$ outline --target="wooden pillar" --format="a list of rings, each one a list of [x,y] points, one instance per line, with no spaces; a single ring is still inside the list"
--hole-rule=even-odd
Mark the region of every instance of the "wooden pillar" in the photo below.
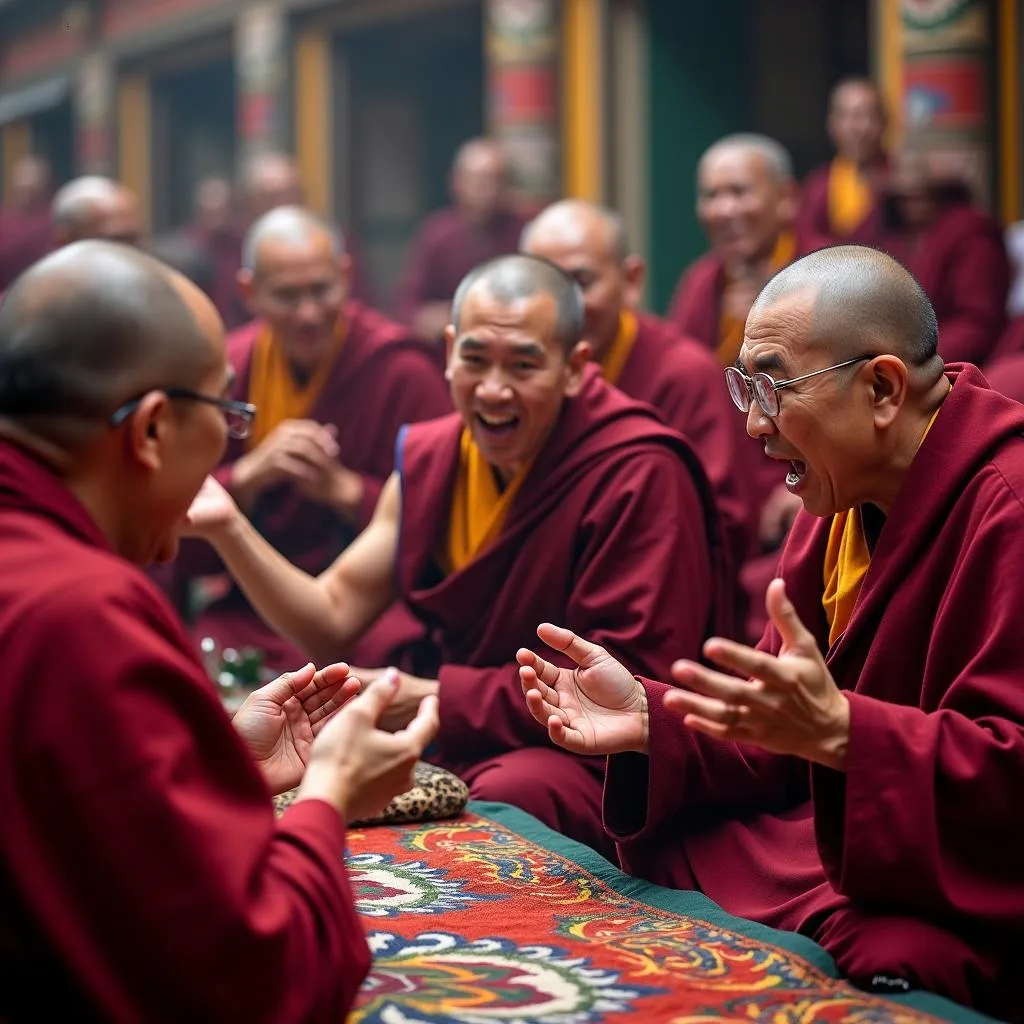
[[[1022,198],[1024,163],[1022,132],[1022,108],[1024,104],[1024,79],[1022,75],[1022,50],[1024,46],[1021,0],[998,0],[996,30],[998,45],[998,100],[999,206],[1004,222],[1013,224],[1024,217]]]
[[[140,72],[124,75],[118,85],[118,178],[137,194],[144,227],[148,227],[152,220],[152,122],[151,85],[147,74]]]
[[[236,23],[237,125],[242,162],[259,153],[283,148],[286,140],[286,112],[284,102],[287,78],[286,23],[281,6],[274,0],[255,0],[241,7]]]
[[[606,199],[605,151],[604,136],[606,125],[605,5],[601,0],[563,0],[562,38],[563,188],[564,194],[599,202]]]
[[[3,196],[5,201],[10,200],[12,173],[17,162],[31,153],[32,149],[31,125],[27,119],[6,123],[0,130],[0,158],[2,165]]]
[[[324,28],[304,30],[296,40],[294,62],[295,86],[293,119],[296,157],[299,165],[307,202],[312,209],[325,216],[333,215],[332,179],[333,149],[333,112],[331,78],[332,69],[330,36]]]
[[[109,175],[114,169],[113,139],[114,135],[114,94],[113,73],[109,57],[104,52],[94,52],[82,58],[77,74],[74,97],[76,144],[76,161],[80,173]]]

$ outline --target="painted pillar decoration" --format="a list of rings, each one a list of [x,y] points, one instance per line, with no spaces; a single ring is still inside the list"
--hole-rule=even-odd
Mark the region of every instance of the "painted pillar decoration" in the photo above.
[[[285,18],[279,3],[267,1],[247,4],[239,13],[236,28],[237,43],[236,50],[238,93],[238,133],[243,161],[261,152],[282,148],[284,144],[284,113],[287,63]]]
[[[903,107],[907,141],[928,151],[935,163],[965,178],[974,190],[978,201],[987,205],[991,200],[992,117],[989,74],[991,41],[986,0],[901,0]]]
[[[109,174],[113,172],[114,79],[110,58],[103,52],[94,52],[85,56],[80,63],[76,79],[74,96],[77,164],[83,174]]]
[[[507,152],[514,187],[525,207],[538,208],[560,194],[559,139],[559,87],[558,60],[560,36],[559,4],[553,0],[485,0],[485,30],[488,67],[488,124],[491,135],[500,140]]]

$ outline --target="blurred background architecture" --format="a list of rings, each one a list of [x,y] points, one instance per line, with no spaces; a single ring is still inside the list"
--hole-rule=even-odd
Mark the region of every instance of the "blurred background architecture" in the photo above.
[[[374,293],[388,303],[409,241],[424,215],[445,203],[451,155],[462,140],[488,131],[506,143],[519,199],[527,208],[564,193],[604,200],[624,211],[637,247],[651,262],[648,302],[663,309],[681,268],[706,245],[694,216],[694,167],[703,148],[727,131],[748,130],[770,134],[789,147],[801,175],[831,154],[824,126],[827,91],[844,74],[870,74],[881,82],[890,107],[892,142],[911,132],[962,165],[983,201],[1007,224],[1021,218],[1022,0],[468,0],[0,0],[0,181],[6,193],[17,158],[34,151],[51,160],[58,183],[88,170],[115,175],[138,192],[150,231],[162,232],[191,220],[196,184],[214,174],[235,178],[251,153],[284,148],[298,158],[309,206],[353,228]]]

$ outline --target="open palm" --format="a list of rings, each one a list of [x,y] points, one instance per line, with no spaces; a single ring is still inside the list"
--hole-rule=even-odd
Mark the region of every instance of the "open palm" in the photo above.
[[[646,696],[640,683],[604,649],[577,636],[569,630],[549,624],[543,624],[537,628],[540,639],[550,647],[565,654],[575,662],[573,669],[556,666],[531,651],[522,648],[517,654],[521,681],[528,706],[535,719],[547,728],[552,741],[575,753],[604,755],[642,749],[646,746]]]

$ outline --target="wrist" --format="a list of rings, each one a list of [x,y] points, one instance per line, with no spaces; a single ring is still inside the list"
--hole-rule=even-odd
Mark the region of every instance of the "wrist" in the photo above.
[[[296,801],[312,799],[321,800],[334,807],[343,821],[348,822],[352,795],[352,782],[345,771],[336,765],[317,764],[315,760],[308,765],[296,795]]]
[[[834,723],[823,738],[815,755],[812,759],[826,767],[845,773],[850,739],[850,704],[845,694],[838,693]]]
[[[641,722],[641,730],[640,741],[635,751],[645,755],[649,754],[649,704],[646,691],[641,683],[637,680],[639,703],[639,711]]]
[[[349,470],[345,467],[339,466],[336,471],[333,490],[333,503],[338,511],[347,517],[354,518],[358,517],[361,509],[365,493],[365,487],[361,476],[357,473]]]
[[[234,463],[228,483],[228,490],[240,505],[247,506],[256,498],[262,486],[259,476],[258,465],[254,459],[255,451],[241,457]]]

